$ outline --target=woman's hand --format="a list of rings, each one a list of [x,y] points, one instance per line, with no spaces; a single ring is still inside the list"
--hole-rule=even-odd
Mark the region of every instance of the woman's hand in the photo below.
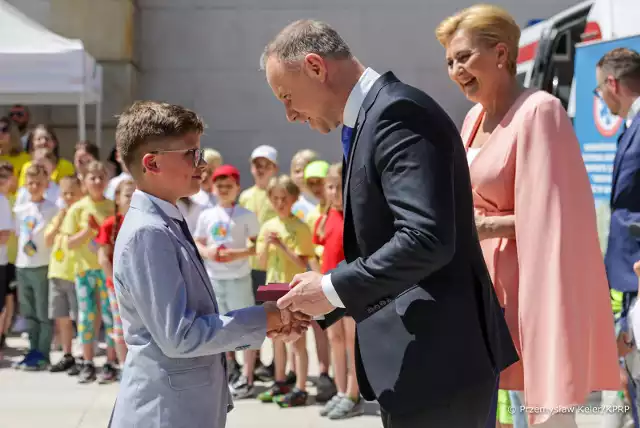
[[[480,241],[493,238],[506,238],[511,239],[515,238],[515,215],[493,216],[487,216],[476,210],[475,213],[475,221],[479,239]]]

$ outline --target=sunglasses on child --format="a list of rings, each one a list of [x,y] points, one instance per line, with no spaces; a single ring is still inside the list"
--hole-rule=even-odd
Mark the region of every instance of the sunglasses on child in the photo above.
[[[193,166],[196,168],[202,163],[204,162],[204,149],[196,148],[191,149],[169,150],[155,150],[148,153],[154,154],[177,153],[184,153],[188,155],[193,156]]]

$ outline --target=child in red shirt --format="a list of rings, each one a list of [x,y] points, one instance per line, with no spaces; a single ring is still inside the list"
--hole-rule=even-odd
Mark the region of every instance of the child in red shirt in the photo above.
[[[350,317],[345,317],[328,328],[328,334],[335,374],[335,381],[338,392],[330,401],[326,403],[320,414],[331,419],[343,419],[364,414],[364,403],[360,396],[356,377],[354,352],[355,346],[355,321]],[[330,205],[329,211],[317,220],[314,228],[313,241],[315,245],[324,245],[321,268],[323,274],[337,267],[338,263],[344,260],[343,237],[343,226],[342,163],[331,165],[325,181],[326,198]]]
[[[105,219],[100,228],[95,242],[100,245],[98,252],[99,261],[105,274],[109,301],[112,313],[113,323],[112,338],[115,344],[117,356],[121,365],[124,364],[127,353],[127,348],[124,339],[121,319],[115,293],[113,279],[113,254],[116,238],[125,215],[129,208],[132,195],[135,190],[135,183],[130,180],[123,180],[116,188],[114,197],[116,214]]]

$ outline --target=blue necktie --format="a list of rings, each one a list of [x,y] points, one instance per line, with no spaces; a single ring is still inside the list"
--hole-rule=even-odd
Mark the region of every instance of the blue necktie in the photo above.
[[[345,160],[346,161],[348,161],[351,144],[352,134],[354,129],[348,126],[344,125],[343,124],[341,138],[343,149]]]

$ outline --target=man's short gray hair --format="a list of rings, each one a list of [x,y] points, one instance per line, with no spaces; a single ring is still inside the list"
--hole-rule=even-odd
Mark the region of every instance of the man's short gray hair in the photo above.
[[[640,54],[632,49],[624,48],[617,48],[605,54],[598,62],[597,65],[604,73],[611,75],[616,79],[620,80],[623,84],[633,91],[640,93]]]
[[[265,69],[267,59],[273,56],[284,62],[291,63],[302,60],[307,54],[314,53],[324,58],[339,59],[347,59],[352,57],[350,48],[338,33],[327,23],[315,20],[298,20],[286,26],[265,48],[261,58],[261,70]]]

